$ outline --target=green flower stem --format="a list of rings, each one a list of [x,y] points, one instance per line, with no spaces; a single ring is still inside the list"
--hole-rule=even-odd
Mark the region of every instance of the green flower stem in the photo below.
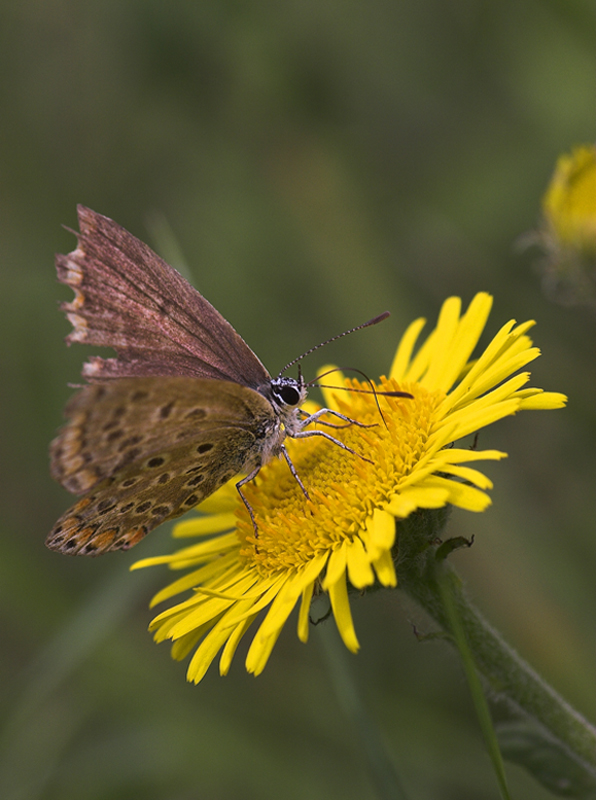
[[[437,538],[445,523],[447,513],[427,512],[413,515],[398,526],[399,550],[396,562],[399,587],[424,608],[450,637],[451,629],[441,593],[439,571],[443,572],[442,580],[449,581],[454,602],[462,624],[468,644],[478,670],[487,682],[493,696],[506,700],[509,707],[528,717],[546,732],[550,740],[556,740],[583,772],[596,778],[596,730],[536,673],[503,639],[468,600],[463,591],[461,581],[455,572],[444,560],[448,550],[453,549],[449,542],[441,545]],[[463,540],[450,540],[461,547]]]

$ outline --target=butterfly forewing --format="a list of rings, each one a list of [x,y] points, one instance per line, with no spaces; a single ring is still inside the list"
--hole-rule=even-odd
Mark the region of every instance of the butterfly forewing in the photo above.
[[[74,396],[66,408],[69,421],[51,445],[52,473],[68,490],[85,496],[58,520],[46,542],[49,547],[70,554],[98,555],[108,550],[127,549],[162,522],[180,515],[196,505],[237,473],[258,463],[262,443],[278,423],[271,405],[257,392],[230,382],[177,377],[122,379],[85,387]]]
[[[92,380],[136,376],[181,375],[232,381],[256,389],[270,381],[268,372],[257,357],[220,313],[176,271],[139,240],[113,221],[80,205],[78,211],[80,230],[76,251],[56,257],[58,278],[75,291],[75,300],[61,305],[75,329],[66,340],[111,347],[116,350],[118,357],[114,359],[93,358],[85,365],[84,375]]]

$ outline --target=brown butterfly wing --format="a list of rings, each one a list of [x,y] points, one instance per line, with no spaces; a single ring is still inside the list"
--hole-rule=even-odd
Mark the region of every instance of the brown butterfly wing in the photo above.
[[[61,305],[74,328],[66,341],[113,347],[118,357],[107,359],[95,357],[85,364],[83,374],[91,380],[137,376],[182,375],[232,381],[256,389],[270,381],[269,373],[244,341],[214,307],[175,270],[138,239],[110,219],[78,205],[79,232],[77,248],[69,254],[55,256],[58,279],[75,290],[75,299]]]
[[[233,383],[178,377],[126,379],[85,387],[73,397],[67,407],[68,422],[51,445],[52,473],[72,493],[84,493],[84,497],[59,519],[47,539],[46,546],[67,554],[98,555],[109,550],[128,549],[165,520],[174,518],[195,506],[237,473],[259,461],[262,442],[277,423],[272,407],[259,393]]]

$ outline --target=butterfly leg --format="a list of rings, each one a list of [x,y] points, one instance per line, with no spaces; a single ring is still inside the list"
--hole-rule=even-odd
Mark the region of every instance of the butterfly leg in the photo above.
[[[310,415],[300,409],[299,413],[306,416],[301,420],[303,427],[314,422],[330,427],[339,428],[343,428],[352,425],[365,428],[371,427],[375,427],[378,423],[365,424],[353,419],[333,410],[327,408],[323,408]],[[336,425],[332,423],[321,420],[320,417],[326,414],[329,414],[343,420],[348,424],[345,425]]]
[[[250,516],[256,537],[258,537],[258,528],[252,508],[242,492],[242,486],[254,479],[260,470],[261,466],[259,465],[248,475],[236,483],[236,488]]]
[[[306,438],[314,436],[320,436],[332,442],[349,452],[370,463],[375,463],[375,462],[359,453],[324,431],[315,430],[311,431],[301,431],[294,434],[292,438]]]
[[[290,457],[284,445],[282,443],[281,447],[281,451],[289,467],[291,473],[294,478],[300,487],[306,499],[310,500],[310,497],[298,474]]]

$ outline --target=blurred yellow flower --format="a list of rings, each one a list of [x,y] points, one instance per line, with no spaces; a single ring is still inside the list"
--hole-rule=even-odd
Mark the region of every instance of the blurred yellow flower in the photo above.
[[[545,256],[536,264],[543,276],[543,289],[550,298],[565,305],[583,304],[596,307],[596,145],[582,145],[574,148],[571,153],[561,155],[542,201],[543,219],[539,229],[520,238],[520,245],[539,244]]]
[[[577,146],[570,154],[559,156],[553,176],[543,199],[543,209],[546,221],[552,233],[561,243],[589,253],[596,253],[596,146],[590,145]]]
[[[436,327],[413,356],[414,348],[425,321],[421,318],[412,323],[401,340],[388,377],[381,377],[376,386],[379,392],[400,390],[412,393],[412,399],[377,395],[382,417],[374,395],[357,392],[370,386],[340,377],[333,383],[356,391],[325,390],[326,406],[372,427],[347,426],[334,430],[334,435],[369,461],[318,438],[285,441],[293,461],[310,497],[308,501],[282,460],[267,465],[244,491],[258,522],[258,537],[232,481],[199,507],[206,514],[177,524],[174,537],[198,537],[199,541],[173,554],[139,561],[133,569],[163,563],[175,570],[191,570],[154,596],[152,606],[190,589],[192,595],[156,616],[150,626],[157,641],[173,640],[172,656],[179,660],[194,650],[187,672],[188,681],[199,682],[220,650],[219,672],[226,675],[239,642],[260,612],[266,611],[249,647],[246,663],[249,672],[260,674],[289,615],[299,601],[298,636],[304,642],[308,639],[310,605],[314,592],[327,591],[337,626],[345,645],[354,653],[359,648],[348,599],[348,583],[360,590],[376,582],[388,587],[397,585],[393,560],[397,522],[418,509],[434,509],[450,504],[472,511],[483,511],[490,503],[491,480],[467,463],[504,458],[504,452],[455,447],[453,443],[504,417],[523,409],[554,409],[565,405],[565,395],[525,387],[530,373],[518,371],[540,354],[526,334],[533,322],[505,324],[477,359],[470,360],[487,320],[492,303],[491,296],[479,292],[463,315],[459,297],[445,301]]]

